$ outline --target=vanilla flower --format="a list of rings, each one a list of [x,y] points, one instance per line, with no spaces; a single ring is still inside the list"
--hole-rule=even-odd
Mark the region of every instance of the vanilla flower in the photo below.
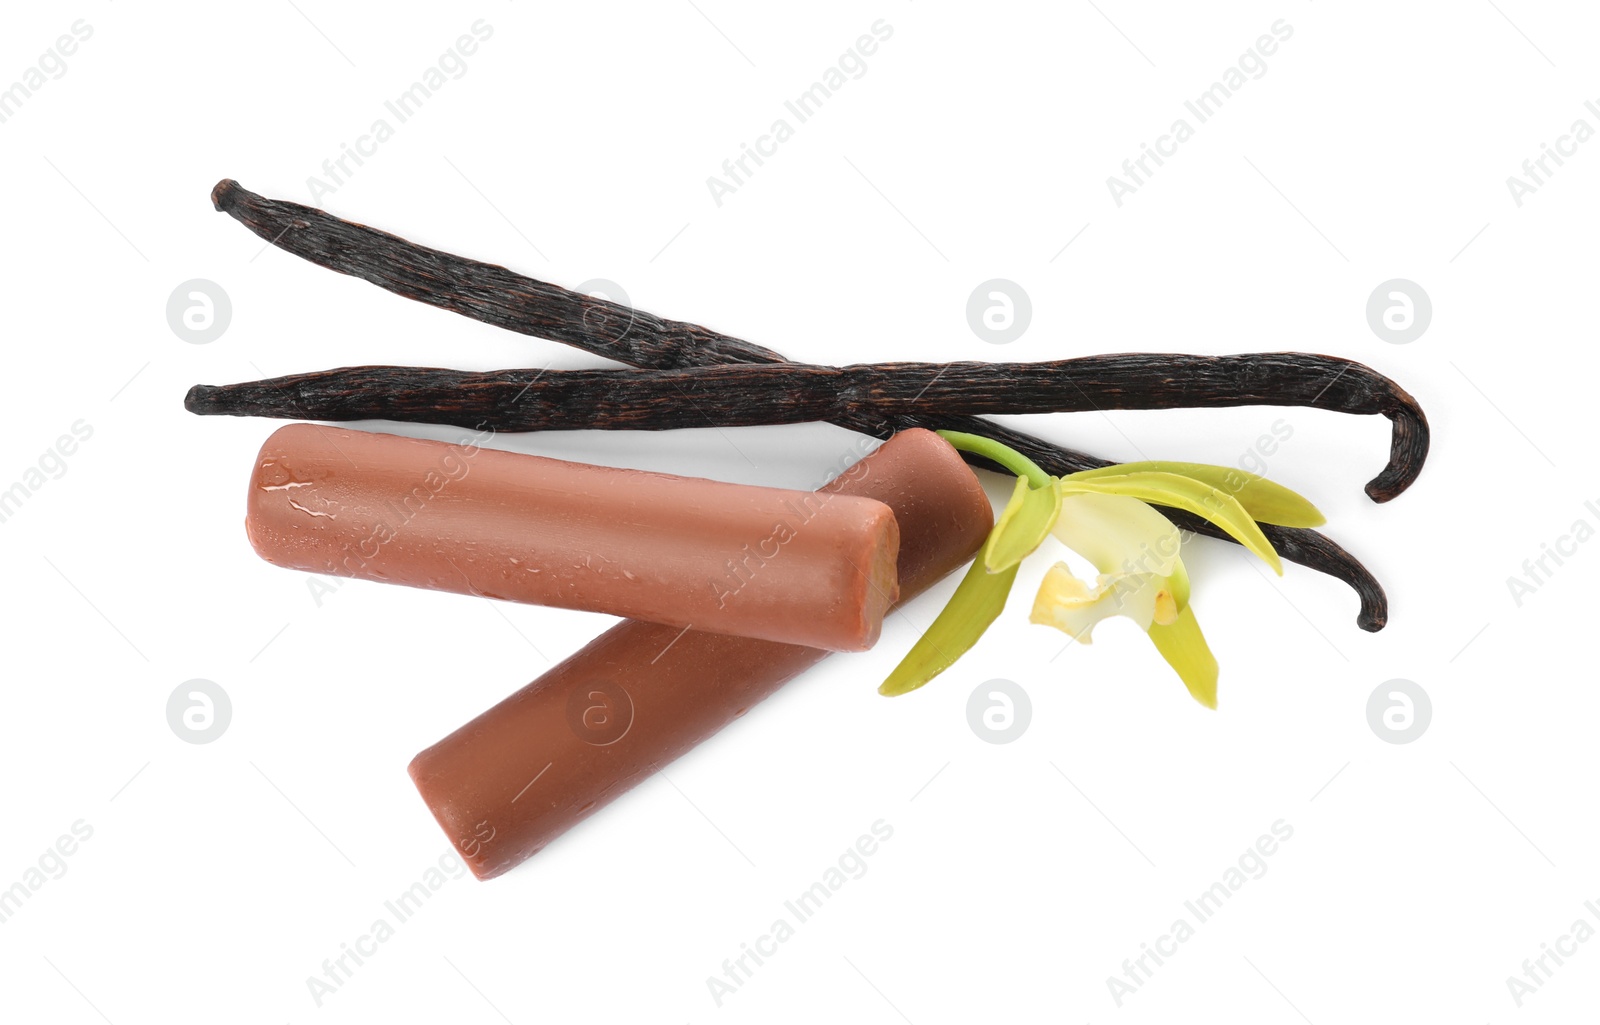
[[[1180,508],[1214,522],[1281,575],[1282,563],[1257,522],[1312,528],[1324,522],[1322,515],[1300,495],[1254,474],[1206,464],[1162,462],[1120,464],[1053,478],[1017,452],[984,438],[952,432],[938,432],[957,447],[985,455],[1019,474],[1013,495],[949,604],[879,689],[887,695],[913,691],[955,662],[978,638],[1003,609],[1020,562],[1052,535],[1095,567],[1098,577],[1091,583],[1077,578],[1063,561],[1046,572],[1033,605],[1030,621],[1059,628],[1080,643],[1091,643],[1094,625],[1111,616],[1123,615],[1142,627],[1197,701],[1215,708],[1218,667],[1189,604],[1189,578],[1180,556],[1181,538],[1177,527],[1153,505]]]

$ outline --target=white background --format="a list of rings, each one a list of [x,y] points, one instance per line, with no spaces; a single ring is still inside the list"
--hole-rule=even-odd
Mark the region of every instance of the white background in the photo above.
[[[1505,182],[1600,97],[1594,12],[1550,2],[1175,5],[822,3],[763,10],[719,0],[632,5],[268,3],[9,5],[0,37],[0,85],[22,75],[79,18],[94,35],[0,127],[7,360],[0,489],[20,480],[78,419],[94,433],[0,528],[6,603],[0,887],[11,886],[80,818],[94,833],[0,930],[0,1018],[63,1021],[858,1021],[1572,1021],[1600,997],[1600,943],[1583,943],[1519,1009],[1506,985],[1600,900],[1594,782],[1593,578],[1600,546],[1585,545],[1518,607],[1506,582],[1581,519],[1600,525],[1592,452],[1594,234],[1600,142],[1588,142],[1518,207]],[[1052,358],[1132,349],[1215,353],[1294,348],[1357,358],[1393,376],[1421,400],[1436,432],[1432,460],[1412,491],[1380,507],[1360,491],[1387,454],[1387,421],[1296,409],[1061,415],[1025,421],[1044,435],[1105,456],[1239,462],[1278,419],[1293,428],[1267,472],[1311,497],[1389,589],[1390,626],[1363,634],[1350,590],[1300,567],[1271,579],[1231,546],[1200,539],[1188,551],[1196,609],[1223,667],[1220,711],[1200,708],[1128,623],[1107,624],[1087,649],[1025,619],[1046,555],[1029,562],[1005,617],[956,668],[915,696],[887,701],[874,690],[954,584],[912,603],[870,654],[835,657],[506,877],[452,879],[319,1008],[307,986],[448,848],[404,772],[411,757],[605,628],[596,617],[358,582],[315,603],[305,577],[260,563],[241,531],[245,478],[272,422],[187,415],[186,387],[344,365],[598,366],[598,359],[426,308],[272,250],[208,203],[217,179],[308,203],[308,182],[481,17],[494,33],[445,87],[321,204],[333,212],[570,286],[598,276],[620,282],[639,308],[716,327],[810,361]],[[852,444],[843,431],[821,426],[658,435],[565,434],[497,440],[520,450],[745,481],[806,487]],[[881,17],[894,35],[720,208],[705,184]],[[1120,208],[1105,183],[1281,18],[1294,35]],[[707,985],[879,818],[894,837],[719,1008]],[[1294,836],[1120,1008],[1107,985],[1279,819]],[[1034,319],[1020,341],[998,348],[975,337],[963,312],[974,285],[999,276],[1028,290]],[[185,744],[166,724],[167,695],[191,678],[215,680],[232,697],[232,726],[213,744]],[[215,280],[232,296],[233,322],[217,342],[190,345],[167,326],[167,295],[191,277]],[[967,726],[968,695],[992,677],[1017,681],[1031,697],[1032,724],[1013,744],[986,744]],[[1413,279],[1432,297],[1433,323],[1408,346],[1375,336],[1363,311],[1377,283]],[[1398,677],[1430,694],[1434,719],[1420,740],[1388,744],[1367,724],[1368,695]]]

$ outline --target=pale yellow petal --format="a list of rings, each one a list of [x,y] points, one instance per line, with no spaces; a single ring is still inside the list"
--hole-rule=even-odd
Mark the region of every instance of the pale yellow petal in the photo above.
[[[1106,575],[1133,573],[1166,576],[1172,573],[1179,556],[1181,537],[1177,528],[1164,515],[1142,500],[1126,496],[1083,492],[1063,495],[1053,530],[1055,536]]]
[[[1056,627],[1083,644],[1092,643],[1092,628],[1103,619],[1120,615],[1131,619],[1143,629],[1149,630],[1157,615],[1158,598],[1165,580],[1145,574],[1100,575],[1093,587],[1074,576],[1066,564],[1058,562],[1047,571],[1036,597],[1030,616],[1031,622]]]

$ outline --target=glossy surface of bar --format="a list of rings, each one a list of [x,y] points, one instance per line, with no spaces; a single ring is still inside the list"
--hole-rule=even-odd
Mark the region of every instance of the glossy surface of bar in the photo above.
[[[577,463],[486,448],[307,424],[282,427],[263,444],[250,484],[246,527],[253,547],[268,562],[289,568],[622,616],[667,625],[838,650],[864,650],[876,642],[884,613],[897,592],[898,525],[888,505],[859,495],[785,490]]]
[[[783,684],[828,655],[822,650],[630,621],[615,626],[533,682],[418,755],[409,767],[414,782],[453,844],[478,878],[492,878],[519,864],[569,828],[730,723]],[[888,503],[901,526],[900,590],[907,599],[971,559],[992,526],[992,509],[980,483],[955,450],[933,433],[917,429],[899,433],[828,485],[823,492],[867,496]]]

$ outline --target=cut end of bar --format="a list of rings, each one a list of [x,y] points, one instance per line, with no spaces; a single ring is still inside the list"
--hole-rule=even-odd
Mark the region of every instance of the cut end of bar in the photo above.
[[[889,610],[900,598],[898,560],[900,545],[900,529],[894,513],[887,505],[883,505],[882,516],[875,525],[867,564],[861,572],[864,589],[861,598],[861,619],[857,644],[837,649],[847,651],[866,651],[875,646],[881,635],[883,620]]]
[[[212,190],[211,199],[216,210],[221,211],[226,211],[233,205],[238,191],[243,189],[235,179],[222,179]]]
[[[500,830],[511,825],[503,820],[500,825],[482,817],[486,808],[476,803],[480,795],[465,800],[459,778],[452,782],[451,769],[460,770],[459,747],[453,749],[449,746],[457,735],[453,735],[418,753],[408,765],[407,772],[419,795],[450,842],[452,851],[478,881],[486,881],[504,874],[543,850],[550,837],[516,838],[510,831],[500,837]]]
[[[458,850],[455,839],[455,829],[457,825],[450,817],[445,803],[446,799],[443,794],[435,794],[430,784],[430,770],[434,748],[430,748],[416,754],[407,767],[407,772],[413,784],[439,826],[450,840],[452,850],[480,882],[500,873],[478,863],[478,859],[466,856],[464,852]]]

